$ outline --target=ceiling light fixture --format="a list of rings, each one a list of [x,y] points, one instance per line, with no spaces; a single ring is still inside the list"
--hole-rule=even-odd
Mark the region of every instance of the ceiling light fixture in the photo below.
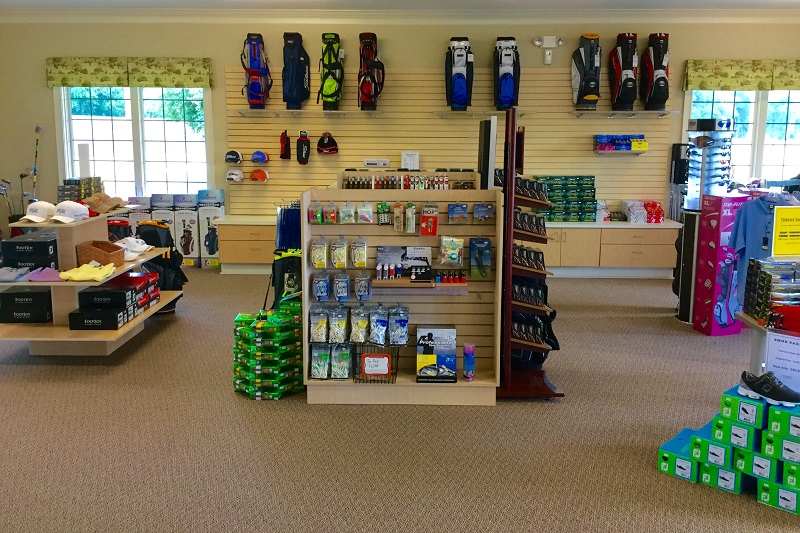
[[[552,63],[552,49],[559,47],[565,44],[567,40],[563,37],[553,36],[545,36],[541,37],[536,37],[533,42],[534,45],[544,49],[544,64],[549,65]]]

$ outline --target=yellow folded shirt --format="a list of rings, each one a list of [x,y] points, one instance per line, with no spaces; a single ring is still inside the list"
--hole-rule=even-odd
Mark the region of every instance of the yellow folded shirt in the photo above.
[[[76,268],[60,273],[61,278],[68,281],[101,281],[111,275],[117,270],[113,263],[97,267],[86,264]]]

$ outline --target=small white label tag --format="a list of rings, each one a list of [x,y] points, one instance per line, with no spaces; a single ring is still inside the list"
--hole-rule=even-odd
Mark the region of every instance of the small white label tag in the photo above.
[[[790,416],[789,425],[789,433],[791,436],[800,437],[800,417]]]
[[[692,463],[683,459],[676,458],[675,465],[675,475],[682,478],[690,479],[691,475],[692,467]]]
[[[772,463],[770,459],[754,456],[753,461],[753,466],[752,470],[754,476],[761,477],[766,479],[770,479],[770,472]]]
[[[778,506],[783,509],[789,510],[796,513],[797,507],[797,495],[793,492],[782,489],[779,489],[778,494]]]
[[[730,439],[731,443],[741,447],[747,447],[748,445],[749,430],[738,426],[731,426],[731,434]]]
[[[717,483],[718,487],[730,491],[734,490],[736,477],[734,473],[723,470],[718,471],[718,476]]]
[[[745,422],[751,424],[755,424],[756,420],[757,406],[746,402],[741,401],[739,407],[739,412],[738,417],[739,421]]]
[[[787,461],[800,462],[800,444],[788,440],[784,440],[782,450],[782,458]]]
[[[725,459],[725,449],[714,445],[709,444],[708,449],[708,462],[716,465],[720,466],[724,465]]]

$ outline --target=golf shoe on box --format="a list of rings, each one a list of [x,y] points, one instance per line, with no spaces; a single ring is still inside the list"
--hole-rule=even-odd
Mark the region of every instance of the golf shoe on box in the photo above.
[[[773,433],[785,436],[800,438],[800,406],[796,407],[770,406],[768,418],[768,429]]]
[[[780,466],[781,462],[776,459],[765,457],[756,453],[734,447],[733,452],[733,470],[753,477],[770,481],[781,482],[782,472]]]
[[[714,431],[713,435],[715,440],[740,448],[751,451],[760,451],[761,439],[761,430],[737,423],[717,415],[713,420],[713,425]]]
[[[778,435],[774,433],[765,431],[762,436],[762,455],[772,458],[800,464],[800,439],[791,437],[786,437]]]
[[[658,467],[660,472],[692,482],[697,482],[698,472],[698,463],[691,458],[691,441],[694,431],[688,428],[684,428],[680,433],[665,443],[659,450],[659,456]]]
[[[800,394],[785,385],[770,371],[758,376],[746,371],[742,373],[740,385],[738,387],[738,394],[755,399],[764,399],[768,403],[772,405],[781,405],[789,407],[794,407],[800,404]]]
[[[723,394],[721,398],[720,409],[720,416],[725,419],[733,421],[743,425],[759,429],[765,428],[767,423],[768,405],[765,399],[753,399],[738,393],[739,386],[734,386]]]
[[[785,486],[772,482],[764,481],[758,481],[758,499],[760,503],[790,512],[794,514],[798,514],[798,490],[789,488]]]
[[[714,439],[714,435],[713,420],[695,432],[691,439],[691,456],[693,460],[703,463],[707,463],[725,469],[730,469],[732,465],[732,447],[728,444],[723,443]]]
[[[738,494],[742,493],[745,488],[753,483],[753,478],[732,470],[725,469],[712,464],[702,463],[699,469],[699,483],[717,488],[733,493]]]

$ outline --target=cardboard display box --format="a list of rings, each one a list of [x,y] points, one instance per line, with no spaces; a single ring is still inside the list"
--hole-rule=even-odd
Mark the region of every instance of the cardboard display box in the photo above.
[[[225,214],[224,201],[224,191],[220,189],[200,190],[197,195],[198,207],[199,232],[200,259],[202,268],[214,268],[219,267],[219,244],[218,240],[217,229],[213,221]]]
[[[727,444],[750,451],[759,452],[761,444],[761,430],[734,422],[718,415],[713,418],[714,434],[714,439]]]
[[[800,438],[800,406],[792,407],[778,406],[769,405],[768,427],[771,432],[779,435]]]
[[[69,314],[69,326],[70,330],[117,330],[123,327],[126,322],[127,316],[127,310],[123,308],[121,309],[81,309],[74,311]]]
[[[738,393],[738,384],[724,393],[721,398],[720,412],[720,416],[725,419],[731,420],[741,424],[759,429],[766,428],[768,410],[768,404],[764,399],[758,400],[745,397]]]
[[[700,464],[700,472],[699,479],[700,483],[706,485],[733,493],[737,494],[741,494],[745,488],[753,483],[752,478],[741,473],[716,466],[708,463]]]
[[[659,450],[659,471],[672,476],[692,482],[697,482],[698,476],[698,463],[692,459],[691,452],[691,442],[694,431],[688,428],[684,428],[681,432],[664,444]]]
[[[80,291],[78,294],[78,303],[80,308],[125,308],[134,304],[135,291],[130,287],[104,287],[90,287]]]
[[[202,245],[200,241],[200,233],[197,200],[197,195],[174,195],[175,213],[174,212],[175,227],[175,232],[178,236],[175,240],[175,244],[177,248],[183,256],[183,266],[200,267],[200,252]]]
[[[692,456],[693,460],[703,463],[707,463],[725,469],[730,469],[732,465],[732,447],[728,445],[715,440],[713,430],[713,421],[710,422],[698,430],[692,437]]]
[[[794,514],[798,514],[798,495],[800,495],[800,491],[772,482],[764,481],[758,482],[758,498],[759,502],[769,506],[784,510]]]
[[[762,454],[767,457],[795,463],[800,463],[800,439],[782,436],[768,431],[764,431],[762,437]]]
[[[780,482],[782,473],[780,467],[780,461],[749,451],[738,448],[733,448],[733,469],[744,474],[757,478]]]
[[[175,232],[175,226],[174,197],[172,194],[155,194],[151,196],[151,204],[152,208],[151,213],[151,219],[154,220],[164,221],[168,225],[173,241],[177,243],[177,238]]]
[[[150,197],[129,197],[128,200],[129,204],[140,206],[140,208],[130,212],[127,216],[133,233],[135,235],[137,231],[138,225],[140,222],[152,219],[151,212],[152,206]]]

